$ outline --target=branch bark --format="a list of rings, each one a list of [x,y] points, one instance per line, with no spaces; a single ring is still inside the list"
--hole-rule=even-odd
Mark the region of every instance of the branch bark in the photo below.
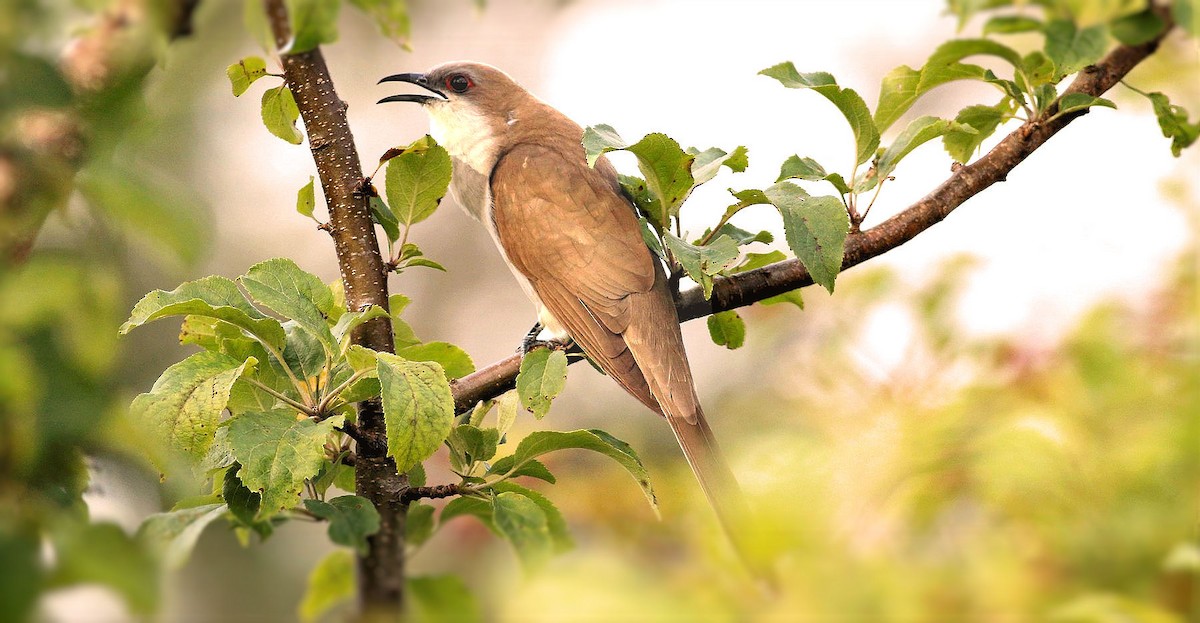
[[[388,308],[387,275],[370,216],[367,197],[356,191],[364,174],[346,115],[346,104],[338,97],[320,48],[296,54],[280,54],[286,82],[297,102],[327,202],[330,219],[329,228],[341,272],[347,307],[353,311],[371,305]],[[404,586],[404,530],[405,506],[400,496],[407,487],[406,475],[398,473],[394,461],[388,457],[385,428],[380,404],[377,400],[360,403],[357,426],[356,493],[372,502],[381,515],[381,529],[368,539],[368,552],[358,558],[358,595],[362,616],[367,619],[394,620],[400,616]],[[353,342],[377,351],[395,352],[390,322],[382,318],[364,324],[354,332]],[[282,49],[292,37],[285,0],[263,0],[277,45]]]
[[[1047,122],[1058,110],[1057,102],[1040,117],[1030,120],[1011,133],[987,154],[970,164],[956,168],[949,178],[924,197],[901,212],[870,229],[851,233],[846,240],[842,271],[902,245],[945,218],[960,205],[997,182],[1004,181],[1010,171],[1076,118],[1086,114],[1086,110],[1068,114]],[[813,283],[808,271],[798,260],[792,259],[735,275],[715,279],[712,298],[705,301],[699,288],[683,292],[677,303],[680,320],[685,321],[745,306]],[[1135,46],[1120,45],[1098,63],[1082,70],[1063,94],[1084,93],[1098,97],[1114,86],[1137,65],[1155,52],[1162,41],[1174,28],[1169,21],[1160,35],[1147,43]],[[481,401],[493,398],[514,387],[521,355],[513,355],[455,381],[452,386],[456,409],[461,413]]]

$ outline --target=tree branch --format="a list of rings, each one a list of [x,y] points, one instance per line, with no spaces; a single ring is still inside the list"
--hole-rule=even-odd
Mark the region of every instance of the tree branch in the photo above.
[[[1088,111],[1073,112],[1049,121],[1059,110],[1056,103],[1041,116],[1025,123],[1006,137],[987,154],[970,164],[956,168],[949,178],[927,195],[898,214],[867,230],[851,233],[847,238],[842,266],[845,270],[900,246],[947,217],[957,207],[997,182],[1003,181],[1012,170],[1059,131]],[[685,321],[744,306],[812,284],[812,277],[798,260],[792,259],[735,275],[715,279],[712,298],[706,301],[698,288],[683,292],[677,303],[680,320]],[[1084,93],[1098,97],[1110,89],[1136,66],[1156,51],[1160,43],[1174,29],[1169,21],[1157,38],[1137,46],[1120,45],[1098,63],[1082,70],[1063,94]],[[513,355],[455,381],[452,387],[457,412],[466,411],[482,400],[491,399],[514,387],[521,355]]]
[[[388,309],[386,274],[369,211],[368,198],[355,191],[364,175],[346,116],[346,105],[336,92],[320,48],[305,52],[281,55],[285,79],[297,102],[327,202],[330,219],[329,226],[341,272],[347,307],[353,311],[373,304]],[[360,403],[356,435],[356,493],[372,502],[382,517],[380,530],[368,539],[368,552],[358,558],[359,599],[364,618],[386,620],[400,616],[404,585],[404,505],[399,497],[408,483],[386,452],[387,446],[382,410],[377,400]],[[377,351],[394,352],[392,332],[386,317],[367,322],[354,331],[353,342]],[[285,0],[263,0],[277,45],[282,48],[292,38]]]

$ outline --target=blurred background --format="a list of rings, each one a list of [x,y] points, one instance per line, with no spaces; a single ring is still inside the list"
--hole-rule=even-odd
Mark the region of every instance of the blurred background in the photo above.
[[[566,391],[544,422],[520,421],[515,431],[601,427],[635,446],[651,470],[664,516],[657,522],[634,484],[617,467],[575,452],[548,457],[560,484],[542,489],[563,510],[578,545],[534,577],[523,576],[510,549],[471,518],[455,519],[411,558],[411,573],[461,575],[490,621],[1200,621],[1200,155],[1195,148],[1174,159],[1145,100],[1119,88],[1109,94],[1121,110],[1096,109],[1070,126],[1009,176],[918,239],[842,276],[835,296],[808,288],[805,309],[747,308],[748,343],[736,352],[712,345],[702,321],[684,326],[702,400],[738,476],[769,525],[761,538],[782,554],[783,591],[761,595],[739,570],[665,424],[587,366],[572,366]],[[1,91],[19,90],[47,110],[30,113],[1,97],[9,140],[0,151],[0,199],[38,197],[30,212],[1,212],[6,258],[0,288],[0,518],[16,525],[76,513],[133,532],[143,518],[197,492],[161,485],[135,449],[140,434],[123,419],[129,400],[187,352],[169,320],[118,339],[116,328],[142,293],[212,273],[234,277],[259,260],[285,255],[329,282],[339,275],[328,237],[294,211],[296,191],[315,173],[309,151],[268,135],[258,116],[259,84],[240,99],[230,95],[225,65],[261,51],[242,25],[242,2],[199,2],[191,31],[170,43],[148,36],[119,70],[86,66],[87,45],[106,45],[97,11],[111,3],[10,0],[0,11]],[[791,59],[801,71],[829,71],[874,106],[878,81],[897,64],[918,65],[957,29],[941,1],[489,0],[482,9],[469,0],[412,1],[412,52],[390,43],[359,11],[342,10],[339,42],[324,50],[365,164],[428,131],[419,106],[373,104],[397,86],[375,84],[380,77],[464,58],[492,63],[583,125],[610,124],[631,140],[656,130],[697,148],[748,146],[751,166],[745,174],[725,174],[692,195],[683,225],[698,233],[730,203],[725,188],[765,188],[788,155],[811,156],[832,169],[848,169],[853,156],[849,130],[827,101],[756,75],[762,68]],[[448,272],[411,270],[390,283],[415,301],[404,314],[421,338],[456,342],[481,366],[511,354],[534,319],[532,309],[483,231],[448,199],[413,239]],[[310,568],[331,549],[320,525],[291,522],[264,543],[245,548],[219,522],[207,531],[186,567],[162,578],[130,572],[125,594],[163,590],[157,621],[293,620]],[[1194,113],[1200,108],[1200,61],[1195,44],[1175,37],[1127,80],[1144,91],[1162,90]],[[904,208],[946,178],[951,160],[932,142],[904,161],[864,227]],[[49,621],[122,621],[136,616],[107,588],[84,586],[55,591],[36,611]],[[0,530],[0,595],[14,601],[69,578],[32,578],[19,571],[38,554],[6,527]],[[994,100],[990,87],[956,82],[921,100],[911,115],[951,116],[965,105]],[[107,81],[77,122],[54,111],[90,80]],[[744,229],[782,229],[765,207],[734,219]],[[429,464],[432,484],[450,479],[441,455]],[[64,78],[35,59],[63,59]],[[78,188],[54,184],[78,169]],[[86,510],[68,501],[85,487]],[[36,239],[19,236],[43,221]]]

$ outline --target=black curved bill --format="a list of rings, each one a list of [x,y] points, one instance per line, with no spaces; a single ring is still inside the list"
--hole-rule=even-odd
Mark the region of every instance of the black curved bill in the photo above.
[[[444,93],[430,86],[425,75],[420,73],[402,73],[388,76],[378,81],[378,85],[387,82],[404,82],[419,86],[437,95],[413,94],[402,94],[386,97],[376,102],[379,104],[391,102],[413,102],[421,104],[425,104],[430,101],[447,99]]]

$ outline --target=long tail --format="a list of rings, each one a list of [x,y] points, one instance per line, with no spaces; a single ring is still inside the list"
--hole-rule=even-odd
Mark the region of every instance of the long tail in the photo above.
[[[685,456],[687,461],[726,533],[739,550],[743,550],[750,524],[750,511],[744,495],[702,413],[698,409],[693,418],[686,418],[668,411],[666,417]]]

